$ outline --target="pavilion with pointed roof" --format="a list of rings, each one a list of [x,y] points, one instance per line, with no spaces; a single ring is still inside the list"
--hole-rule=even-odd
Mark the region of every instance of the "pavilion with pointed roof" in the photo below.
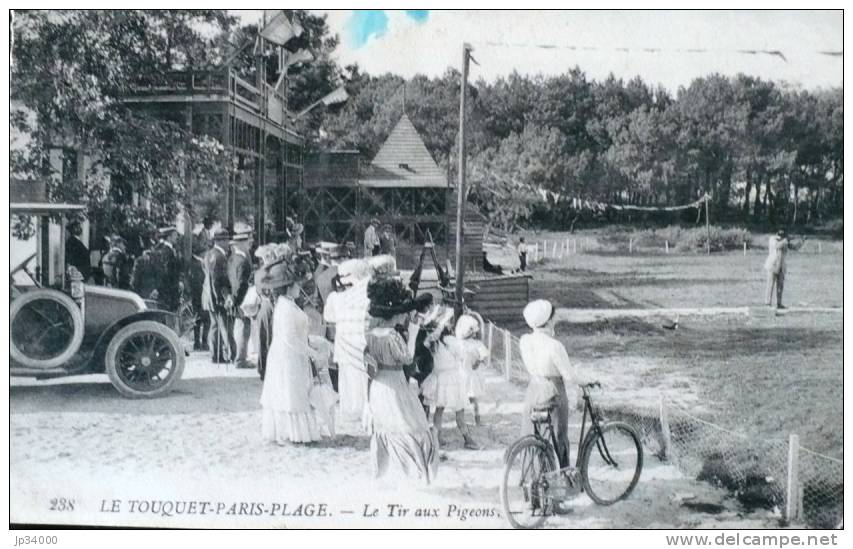
[[[364,230],[373,218],[393,226],[398,244],[398,261],[404,269],[412,260],[404,248],[418,248],[431,237],[437,248],[446,254],[450,216],[452,189],[445,174],[434,160],[408,116],[404,113],[373,160],[365,165],[357,151],[336,151],[320,153],[306,159],[299,211],[308,241],[330,240],[336,242],[353,242],[361,249]]]

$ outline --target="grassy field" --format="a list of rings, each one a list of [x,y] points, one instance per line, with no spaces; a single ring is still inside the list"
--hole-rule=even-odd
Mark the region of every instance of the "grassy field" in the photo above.
[[[704,403],[703,416],[723,426],[762,439],[786,439],[790,433],[800,434],[802,446],[841,458],[843,397],[842,376],[843,350],[842,315],[837,313],[800,313],[778,316],[763,306],[764,276],[762,268],[765,255],[761,250],[715,254],[693,254],[633,253],[602,250],[543,261],[533,267],[532,298],[545,297],[564,307],[584,308],[755,307],[750,317],[681,317],[678,330],[662,329],[663,319],[628,319],[590,324],[561,324],[557,333],[565,342],[572,357],[591,368],[602,358],[642,358],[656,363],[655,375],[687,375],[700,389]],[[789,254],[784,302],[789,306],[841,307],[843,288],[841,242],[825,242],[819,255],[815,246]],[[559,240],[566,235],[539,234],[536,240]]]

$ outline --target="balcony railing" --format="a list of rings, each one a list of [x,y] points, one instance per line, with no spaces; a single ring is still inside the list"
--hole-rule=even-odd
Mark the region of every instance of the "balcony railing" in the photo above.
[[[269,84],[264,84],[264,94],[253,84],[242,78],[232,69],[213,70],[172,71],[141,76],[133,85],[133,95],[154,96],[171,94],[184,95],[223,95],[233,102],[284,127],[287,117],[292,118],[294,114],[286,109],[287,102],[284,96],[276,91]]]

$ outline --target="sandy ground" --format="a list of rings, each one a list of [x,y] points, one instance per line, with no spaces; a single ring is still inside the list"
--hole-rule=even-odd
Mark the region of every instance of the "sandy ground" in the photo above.
[[[122,399],[102,375],[39,382],[15,378],[10,389],[10,489],[12,522],[187,527],[283,528],[292,527],[323,528],[345,527],[492,528],[508,527],[500,512],[499,487],[503,451],[517,436],[522,389],[488,372],[489,397],[482,408],[485,424],[473,431],[484,449],[466,452],[448,417],[437,480],[428,487],[392,479],[371,479],[368,440],[354,425],[341,425],[337,437],[311,446],[274,446],[261,441],[259,398],[262,384],[253,371],[231,370],[207,362],[205,355],[194,354],[188,361],[183,380],[171,394],[161,399],[141,401]],[[641,481],[630,499],[610,507],[598,507],[583,494],[572,501],[573,514],[548,519],[547,528],[757,528],[778,526],[778,516],[768,511],[745,513],[726,493],[707,484],[683,477],[676,469],[647,454]],[[654,365],[640,362],[629,364],[603,359],[591,365],[608,381],[605,400],[656,403],[662,389],[687,405],[696,406],[696,391],[686,378],[654,376]],[[689,509],[690,504],[709,504],[720,512],[710,515]]]

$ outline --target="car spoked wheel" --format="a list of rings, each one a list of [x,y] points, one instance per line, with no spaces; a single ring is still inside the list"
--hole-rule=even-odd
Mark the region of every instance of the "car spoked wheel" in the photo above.
[[[80,309],[74,301],[66,295],[55,290],[39,289],[27,293],[13,300],[10,310],[10,357],[20,364],[36,368],[49,368],[63,365],[79,350],[83,337],[83,318]]]
[[[184,358],[183,348],[177,335],[172,329],[160,323],[152,321],[141,321],[130,324],[118,331],[111,341],[106,351],[105,364],[107,373],[112,383],[121,394],[130,397],[153,397],[165,393],[181,377],[184,366]]]

